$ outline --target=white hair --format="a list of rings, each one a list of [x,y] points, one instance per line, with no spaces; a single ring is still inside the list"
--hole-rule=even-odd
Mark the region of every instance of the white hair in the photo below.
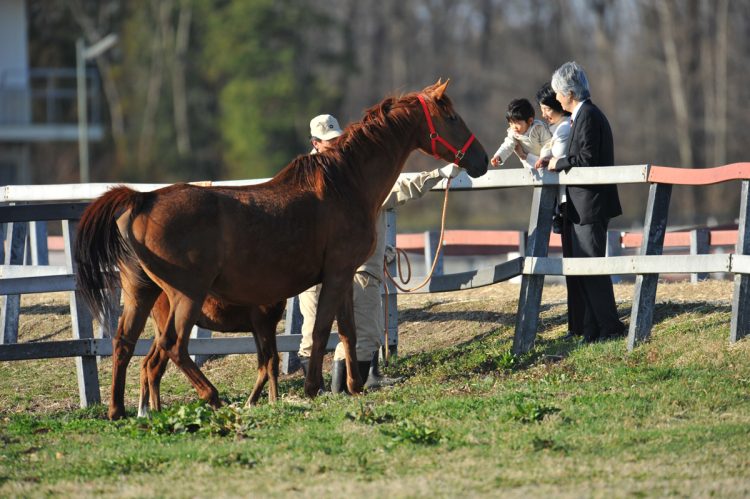
[[[573,97],[579,102],[590,98],[590,93],[588,79],[582,67],[576,62],[570,61],[559,67],[553,74],[551,80],[551,85],[554,91],[566,95],[573,94]]]

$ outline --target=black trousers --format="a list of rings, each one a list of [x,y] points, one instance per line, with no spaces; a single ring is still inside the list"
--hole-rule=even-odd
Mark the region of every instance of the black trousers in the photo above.
[[[611,278],[606,275],[601,276],[566,276],[568,292],[568,323],[570,332],[582,334],[588,341],[603,337],[620,335],[624,330],[624,325],[619,319],[615,302]],[[563,224],[563,256],[575,258],[598,257],[606,257],[606,249],[608,221],[584,225],[572,223],[566,215]]]

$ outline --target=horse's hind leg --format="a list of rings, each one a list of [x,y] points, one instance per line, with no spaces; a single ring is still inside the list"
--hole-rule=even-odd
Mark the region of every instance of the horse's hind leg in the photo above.
[[[275,402],[278,398],[278,385],[279,363],[276,341],[276,328],[282,316],[286,302],[284,301],[270,306],[261,306],[254,309],[252,315],[253,331],[258,353],[258,379],[249,399],[246,405],[256,405],[266,381],[270,379],[269,394],[269,402]]]
[[[203,296],[198,299],[193,299],[175,291],[170,300],[171,310],[162,335],[159,341],[159,346],[165,350],[170,358],[178,368],[182,370],[198,393],[199,397],[216,409],[221,405],[218,395],[218,391],[200,370],[190,357],[188,351],[190,332],[200,314],[203,301]]]
[[[159,352],[155,339],[152,343],[149,351],[142,361],[140,375],[140,391],[138,409],[138,417],[147,417],[149,414],[149,408],[148,408],[150,393],[148,382],[148,375],[147,366],[150,359]]]
[[[262,389],[266,381],[269,381],[269,402],[273,403],[278,400],[278,386],[279,364],[278,354],[276,344],[275,331],[271,334],[265,333],[263,334],[256,332],[256,343],[259,347],[258,362],[259,376],[254,389],[246,405],[255,405],[261,394]],[[263,379],[261,383],[261,376]]]
[[[141,389],[138,417],[147,417],[151,411],[161,411],[160,394],[160,382],[166,369],[169,358],[166,351],[158,347],[158,335],[152,344],[150,351],[144,359],[141,368],[141,377],[140,377]]]
[[[113,420],[122,418],[125,414],[124,401],[125,380],[127,367],[135,349],[136,342],[142,331],[148,318],[150,310],[160,291],[153,283],[143,283],[142,281],[137,284],[129,281],[125,275],[123,282],[124,307],[113,342],[113,359],[112,384],[108,417]]]
[[[353,306],[353,299],[351,286],[349,292],[345,293],[343,302],[337,314],[337,322],[339,330],[339,338],[343,346],[345,353],[347,372],[347,386],[351,394],[362,392],[363,382],[359,370],[356,354],[356,333]]]
[[[155,325],[155,337],[150,349],[142,363],[140,380],[141,388],[138,417],[145,417],[152,411],[161,411],[160,394],[160,382],[166,369],[169,358],[166,351],[159,347],[165,326],[169,316],[170,306],[166,294],[161,293],[153,307],[151,314]]]
[[[246,402],[245,407],[248,407],[256,404],[268,379],[267,363],[265,353],[266,353],[258,337],[258,333],[254,332],[253,336],[256,345],[257,355],[258,373],[256,382],[250,396]]]

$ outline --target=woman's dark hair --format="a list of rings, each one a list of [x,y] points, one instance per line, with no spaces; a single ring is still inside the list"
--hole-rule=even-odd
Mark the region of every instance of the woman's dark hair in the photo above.
[[[535,112],[531,103],[526,98],[521,98],[519,99],[514,99],[509,103],[506,114],[506,120],[511,121],[526,121],[530,118],[535,118]]]
[[[552,88],[550,82],[547,82],[540,88],[536,95],[536,98],[539,103],[544,105],[564,115],[570,115],[570,113],[564,110],[559,102],[556,98],[556,93]]]

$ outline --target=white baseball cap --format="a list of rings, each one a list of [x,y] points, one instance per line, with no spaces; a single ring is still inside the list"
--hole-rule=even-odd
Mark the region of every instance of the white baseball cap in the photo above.
[[[323,114],[312,119],[310,123],[310,135],[321,140],[330,140],[339,136],[343,133],[336,118],[328,114]]]

